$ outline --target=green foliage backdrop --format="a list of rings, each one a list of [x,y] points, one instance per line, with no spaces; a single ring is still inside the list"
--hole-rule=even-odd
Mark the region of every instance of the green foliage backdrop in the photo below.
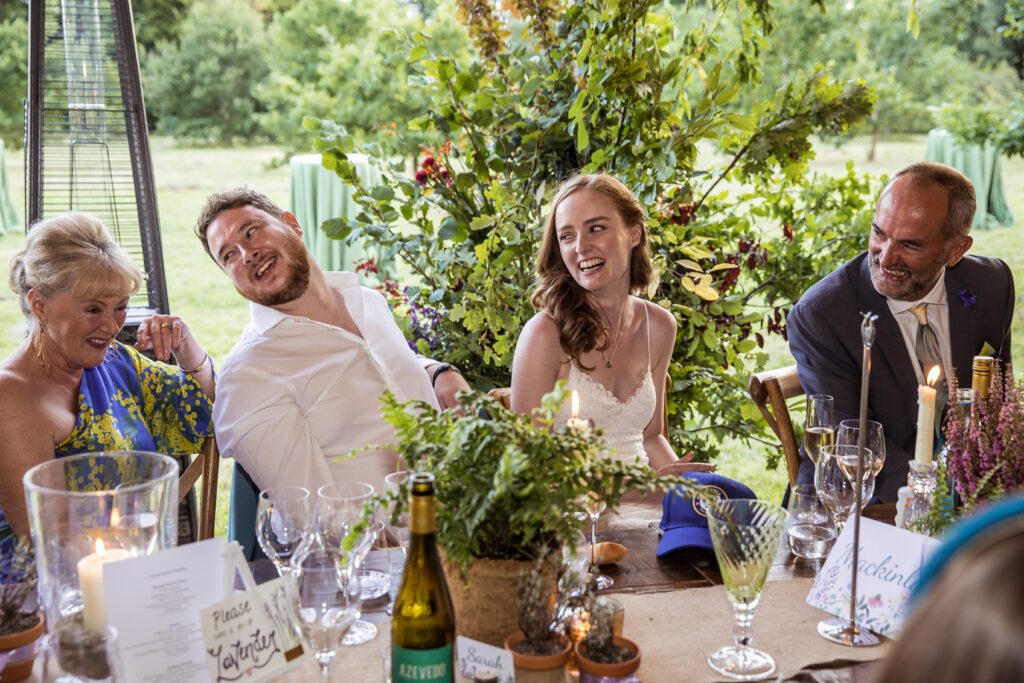
[[[647,294],[672,312],[680,322],[669,399],[676,444],[711,456],[723,431],[756,438],[764,428],[744,417],[745,379],[758,364],[763,334],[782,333],[786,308],[807,286],[858,250],[851,236],[866,234],[868,202],[876,187],[850,169],[840,178],[808,176],[812,133],[841,134],[870,113],[873,96],[862,81],[837,81],[822,67],[796,75],[771,99],[746,108],[738,106],[738,94],[758,80],[759,54],[773,27],[768,5],[739,6],[731,2],[688,3],[711,13],[682,37],[674,35],[672,17],[656,12],[660,3],[578,0],[563,7],[553,0],[510,2],[510,13],[497,14],[488,2],[460,1],[460,11],[478,55],[465,67],[439,52],[424,34],[408,35],[409,65],[429,95],[429,110],[410,125],[447,138],[422,161],[415,179],[407,177],[401,164],[388,163],[378,145],[358,145],[343,127],[324,119],[307,119],[327,166],[357,188],[363,211],[351,221],[334,220],[323,227],[335,237],[387,246],[419,276],[420,285],[401,292],[390,286],[398,317],[423,349],[459,365],[479,385],[507,385],[512,352],[520,329],[532,313],[528,303],[544,206],[558,182],[574,172],[603,170],[622,177],[648,206],[657,283]],[[363,188],[346,155],[358,149],[377,159],[386,182],[381,187]],[[738,12],[743,27],[736,41],[726,42],[714,27]],[[674,40],[686,48],[670,53]]]

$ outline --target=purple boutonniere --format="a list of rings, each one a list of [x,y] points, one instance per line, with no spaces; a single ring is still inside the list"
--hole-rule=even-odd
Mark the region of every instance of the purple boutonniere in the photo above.
[[[960,290],[958,293],[959,298],[963,306],[967,307],[968,309],[972,309],[977,302],[977,297],[969,290],[965,288]]]

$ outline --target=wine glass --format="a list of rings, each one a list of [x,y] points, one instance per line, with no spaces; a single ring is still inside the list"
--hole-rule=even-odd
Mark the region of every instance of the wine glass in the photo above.
[[[356,573],[345,571],[346,560],[344,548],[328,543],[319,528],[316,533],[309,534],[293,555],[290,562],[291,570],[285,581],[293,611],[293,618],[320,667],[322,681],[330,681],[330,666],[347,631],[359,617],[361,608],[358,577]]]
[[[813,483],[792,486],[788,506],[788,516],[785,533],[787,545],[792,553],[797,557],[816,560],[826,557],[837,536],[836,529],[825,506],[819,498]]]
[[[375,519],[370,521],[353,548],[351,558],[348,564],[348,571],[355,571],[359,578],[361,602],[366,602],[378,599],[387,594],[390,589],[391,578],[390,574],[379,570],[362,568],[363,563],[384,529],[384,522]],[[376,625],[357,618],[341,643],[346,646],[360,645],[373,640],[378,631]]]
[[[870,484],[870,488],[865,487],[865,495],[869,501],[874,492],[874,478],[877,477],[884,465],[885,457],[885,440],[883,427],[880,422],[868,420],[866,424],[866,430],[865,447],[872,453],[871,464],[873,475]],[[859,420],[855,419],[849,419],[841,421],[836,436],[836,445],[858,446],[860,433]]]
[[[766,577],[779,546],[787,517],[786,511],[780,507],[763,501],[748,499],[720,499],[716,496],[702,497],[706,510],[714,551],[734,616],[733,645],[720,648],[709,657],[708,663],[717,673],[734,680],[759,680],[775,671],[775,662],[771,656],[750,646],[752,639],[752,621]]]
[[[840,446],[835,445],[822,448],[822,455],[815,472],[815,485],[818,497],[830,512],[838,534],[841,534],[847,520],[855,505],[856,491],[853,485],[856,469],[858,448],[854,446]],[[863,494],[874,490],[874,458],[869,450],[865,448],[864,459],[864,470],[862,474],[862,508],[869,497]]]
[[[388,540],[393,541],[400,547],[404,558],[407,554],[409,538],[409,516],[407,512],[400,514],[393,522],[391,511],[389,509],[386,519],[387,528],[385,533]],[[412,474],[410,470],[402,470],[388,474],[385,478],[385,489],[390,492],[396,491],[407,497],[409,478]],[[390,569],[390,552],[388,556]]]
[[[820,447],[833,444],[835,435],[834,430],[834,402],[832,396],[821,394],[807,395],[804,436],[804,443],[805,451],[813,463],[817,465],[820,455]]]
[[[372,526],[372,521],[357,538],[348,539],[369,512],[367,508],[375,491],[370,484],[350,481],[340,481],[322,486],[317,490],[317,513],[327,544],[344,549],[339,570],[348,575],[356,576],[362,560],[366,557],[376,537],[376,531],[372,538],[367,535]],[[357,645],[371,641],[379,633],[376,626],[357,617],[345,636],[345,645]]]
[[[605,590],[614,586],[614,580],[609,576],[600,572],[596,563],[596,538],[598,521],[601,514],[606,508],[606,502],[595,492],[589,492],[585,498],[584,502],[591,524],[590,547],[590,559],[591,567],[597,572],[594,579],[597,590]]]
[[[292,486],[265,489],[259,493],[256,522],[256,538],[267,557],[273,562],[280,576],[285,576],[290,570],[289,559],[302,541],[309,533],[312,520],[312,514],[309,491],[305,487]]]

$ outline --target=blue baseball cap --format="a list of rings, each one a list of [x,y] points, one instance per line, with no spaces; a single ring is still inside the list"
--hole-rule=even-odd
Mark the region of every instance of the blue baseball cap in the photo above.
[[[663,515],[659,527],[662,532],[656,555],[661,557],[680,549],[690,548],[713,549],[712,542],[708,526],[707,513],[698,495],[688,500],[676,490],[672,490],[663,497]],[[680,475],[692,480],[706,492],[716,494],[721,498],[753,499],[757,497],[750,488],[740,482],[718,474],[705,472],[695,472]]]

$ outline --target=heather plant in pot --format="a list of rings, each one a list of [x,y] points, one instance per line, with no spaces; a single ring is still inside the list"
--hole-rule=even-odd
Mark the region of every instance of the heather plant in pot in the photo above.
[[[41,613],[29,604],[36,585],[36,568],[34,556],[30,544],[18,539],[11,551],[5,554],[0,562],[0,614],[0,683],[10,683],[27,679],[31,673],[37,650],[37,641],[43,635],[44,623]]]
[[[520,572],[533,562],[577,538],[586,515],[583,502],[587,493],[597,493],[612,511],[629,490],[654,491],[674,486],[693,487],[684,478],[659,479],[651,468],[626,464],[600,455],[603,445],[599,432],[565,427],[553,428],[553,416],[568,393],[561,386],[543,399],[536,426],[530,417],[510,411],[488,395],[471,393],[462,396],[462,412],[438,411],[418,402],[400,403],[388,394],[382,400],[384,417],[396,428],[396,448],[411,469],[429,471],[436,476],[437,503],[436,526],[456,615],[457,629],[460,634],[499,646],[517,626],[515,586]],[[400,499],[394,514],[399,514],[406,501]]]

